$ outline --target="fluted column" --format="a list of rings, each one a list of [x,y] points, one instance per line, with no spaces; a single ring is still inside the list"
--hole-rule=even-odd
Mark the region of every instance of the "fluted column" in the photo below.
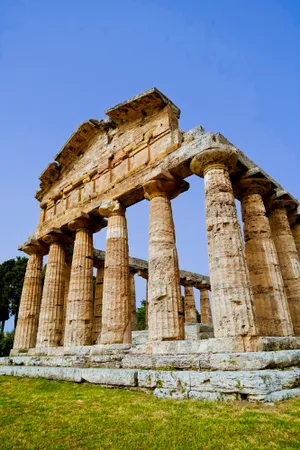
[[[182,282],[182,283],[184,287],[184,321],[187,322],[193,322],[193,323],[197,322],[197,314],[195,302],[193,285],[187,281]]]
[[[277,252],[285,289],[295,335],[300,335],[300,268],[299,259],[296,246],[292,232],[289,224],[286,205],[285,201],[277,201],[275,199],[269,207],[270,211],[269,217],[272,235]]]
[[[104,265],[100,263],[97,267],[96,281],[94,298],[94,302],[93,325],[93,334],[92,338],[93,344],[97,343],[98,339],[100,336],[102,325],[102,313],[103,291],[104,268]]]
[[[201,287],[199,288],[200,294],[200,307],[201,323],[206,324],[212,325],[213,324],[211,311],[209,295],[209,291],[207,287]]]
[[[29,255],[26,270],[20,302],[19,313],[16,328],[13,349],[23,349],[34,348],[36,344],[36,339],[38,327],[42,290],[42,277],[43,255],[45,251],[38,243],[36,246],[32,246],[22,249]]]
[[[73,256],[72,261],[68,298],[64,342],[64,346],[76,346],[91,345],[92,341],[93,307],[93,233],[89,219],[82,218],[69,223],[69,228],[76,231]]]
[[[125,215],[125,208],[117,201],[103,201],[100,206],[99,211],[102,216],[108,217],[108,221],[106,241],[105,268],[104,275],[103,298],[103,306],[101,344],[112,344],[131,343],[131,296],[129,276],[129,267],[128,244],[127,223]]]
[[[144,186],[145,196],[150,202],[149,243],[148,274],[148,307],[149,337],[150,341],[156,341],[184,339],[184,319],[180,286],[180,279],[177,254],[175,233],[170,198],[174,198],[180,191],[180,186],[176,181],[160,179],[162,180],[153,180],[149,182]]]
[[[63,332],[63,313],[65,289],[65,258],[66,260],[64,237],[59,233],[51,233],[43,239],[50,245],[46,273],[44,283],[39,322],[36,347],[55,347],[60,345]]]
[[[145,329],[148,329],[148,270],[138,270],[137,274],[146,280],[146,287],[145,310]]]
[[[214,320],[215,337],[246,337],[256,335],[256,331],[253,308],[253,297],[249,273],[245,256],[245,250],[235,204],[235,200],[229,173],[235,167],[237,160],[237,151],[231,147],[220,146],[219,148],[212,148],[203,151],[192,160],[191,170],[199,176],[204,176],[205,194],[206,220],[209,259],[210,277],[213,300],[212,304]]]
[[[295,243],[296,246],[299,259],[300,259],[300,223],[296,222],[292,227],[292,231]]]
[[[136,306],[136,300],[135,281],[134,277],[135,273],[134,272],[130,272],[130,282],[131,302],[131,327],[132,331],[136,331],[137,329],[137,325]]]
[[[245,176],[239,182],[242,210],[242,214],[244,225],[244,234],[246,255],[251,281],[254,300],[256,323],[259,335],[266,336],[285,336],[293,334],[293,328],[277,254],[271,234],[270,226],[262,196],[270,190],[270,182],[263,178],[252,178]]]

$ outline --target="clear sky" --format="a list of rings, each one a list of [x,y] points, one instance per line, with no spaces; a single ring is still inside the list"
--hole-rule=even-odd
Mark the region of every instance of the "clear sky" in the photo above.
[[[1,245],[0,262],[18,255],[17,247],[36,227],[39,215],[38,201],[34,198],[40,174],[80,123],[92,117],[98,119],[105,118],[104,110],[155,85],[182,110],[180,125],[184,131],[200,124],[207,130],[219,131],[262,167],[296,197],[300,198],[299,177],[300,57],[300,2],[296,0],[121,0],[108,1],[97,0],[0,0],[0,94],[1,214],[0,227]],[[180,268],[206,274],[208,270],[204,212],[203,180],[194,176],[189,178],[190,190],[173,201]],[[128,210],[130,255],[147,259],[148,204],[145,200]],[[105,247],[105,230],[95,235],[95,247]],[[137,280],[138,303],[144,297],[144,281]]]

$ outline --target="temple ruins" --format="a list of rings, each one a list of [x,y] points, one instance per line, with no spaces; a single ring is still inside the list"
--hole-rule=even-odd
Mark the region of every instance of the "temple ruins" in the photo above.
[[[219,133],[206,132],[201,125],[185,133],[179,129],[180,110],[161,92],[153,88],[106,111],[107,120],[91,119],[81,124],[40,176],[40,186],[36,194],[40,207],[40,219],[36,230],[20,248],[29,257],[23,288],[13,350],[9,358],[0,358],[0,374],[90,382],[109,386],[153,390],[156,397],[220,400],[239,399],[270,402],[300,395],[300,203],[269,175]],[[209,265],[209,277],[181,270],[176,247],[176,234],[172,214],[172,200],[190,189],[186,178],[192,176],[204,177],[206,223]],[[143,200],[149,203],[149,228],[148,261],[130,257],[126,216],[127,208]],[[136,330],[135,276],[146,278],[147,330]],[[106,252],[93,248],[93,233],[106,233]],[[201,323],[196,322],[195,289],[199,290]],[[235,199],[240,201],[243,224],[241,228]],[[44,282],[42,278],[43,258],[47,254],[48,260]],[[95,287],[93,283],[94,267],[97,271]],[[184,291],[184,303],[182,299],[181,285]]]

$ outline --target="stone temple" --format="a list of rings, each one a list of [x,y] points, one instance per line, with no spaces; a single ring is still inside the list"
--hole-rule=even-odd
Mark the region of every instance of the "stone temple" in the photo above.
[[[19,248],[29,255],[13,349],[9,358],[0,358],[0,374],[89,382],[110,386],[153,390],[156,397],[222,400],[239,399],[270,402],[300,395],[300,208],[297,200],[220,133],[205,132],[201,125],[185,133],[179,129],[180,110],[164,95],[154,88],[107,110],[105,120],[92,119],[81,124],[41,175],[36,197],[40,204],[40,219],[35,233]],[[204,177],[206,221],[209,259],[209,277],[180,270],[172,212],[172,199],[189,189],[188,176]],[[129,256],[126,211],[130,206],[143,200],[149,203],[149,243],[148,262]],[[147,331],[136,331],[135,275],[147,279]],[[97,232],[106,233],[106,252],[93,248],[93,234]],[[194,288],[200,291],[201,323],[197,323]],[[241,202],[243,231],[238,218],[235,199]],[[43,255],[48,255],[46,274],[42,283]],[[97,270],[95,287],[93,281],[94,266]],[[181,285],[184,285],[184,305],[181,296]]]

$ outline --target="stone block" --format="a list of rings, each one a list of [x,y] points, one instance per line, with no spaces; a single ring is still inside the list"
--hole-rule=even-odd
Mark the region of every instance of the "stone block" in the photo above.
[[[191,390],[188,394],[188,398],[192,400],[211,401],[234,401],[239,399],[238,394],[230,394],[215,392],[198,391]]]
[[[139,330],[137,331],[133,331],[132,334],[132,343],[135,345],[146,344],[148,341],[149,334],[148,330]]]
[[[111,386],[132,386],[132,387],[137,385],[137,371],[128,369],[99,369],[90,368],[86,369],[82,369],[82,376],[83,380],[92,383]]]
[[[141,387],[152,388],[156,387],[160,388],[170,388],[182,390],[182,389],[187,390],[190,386],[190,372],[186,371],[174,372],[176,371],[142,370],[138,370],[138,386]]]
[[[160,399],[170,399],[183,400],[188,399],[188,391],[179,391],[171,389],[160,388],[156,388],[154,391],[154,396]]]

